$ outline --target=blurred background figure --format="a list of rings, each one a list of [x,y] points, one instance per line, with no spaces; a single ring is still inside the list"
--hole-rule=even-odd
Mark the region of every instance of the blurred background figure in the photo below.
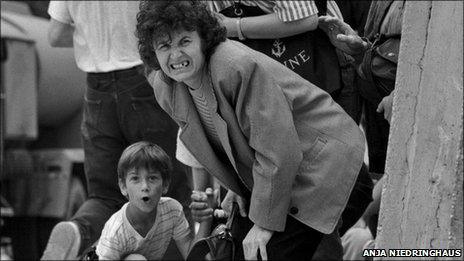
[[[85,156],[85,172],[88,183],[89,197],[70,220],[56,225],[52,232],[42,259],[75,259],[84,250],[97,240],[106,220],[127,201],[120,192],[117,183],[117,162],[124,148],[137,141],[144,140],[151,141],[160,146],[173,158],[175,151],[175,142],[177,127],[167,114],[162,111],[155,101],[152,88],[145,79],[143,66],[138,54],[136,41],[134,33],[137,13],[139,9],[139,1],[51,1],[48,11],[51,17],[48,36],[51,45],[57,47],[73,47],[77,66],[87,74],[87,87],[85,92],[84,115],[82,126],[82,134]],[[188,213],[189,191],[184,166],[175,161],[171,189],[167,195],[177,199]]]
[[[364,39],[348,24],[338,19],[326,16],[319,19],[320,26],[329,36],[333,44],[338,48],[354,57],[354,63],[360,80],[357,86],[363,100],[363,114],[365,118],[365,128],[369,157],[369,169],[372,175],[380,180],[376,185],[374,191],[374,201],[370,204],[359,223],[352,230],[347,232],[346,237],[342,238],[345,248],[345,258],[356,258],[360,256],[359,250],[375,238],[383,179],[387,149],[393,99],[400,42],[401,40],[402,18],[405,1],[373,1],[370,7],[364,31]]]

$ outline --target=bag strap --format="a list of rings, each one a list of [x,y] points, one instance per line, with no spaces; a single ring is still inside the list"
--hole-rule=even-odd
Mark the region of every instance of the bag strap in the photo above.
[[[191,260],[192,261],[196,260],[198,257],[202,257],[211,252],[215,253],[215,245],[211,241],[211,237],[206,237],[208,238],[203,238],[195,242],[190,250],[186,259],[187,261]],[[227,221],[225,231],[223,232],[227,233],[223,235],[227,240],[231,240],[233,242],[230,236],[230,231],[238,211],[239,211],[239,207],[237,203],[233,201],[232,209]],[[232,242],[232,257],[235,257],[235,246]],[[212,259],[217,258],[213,256]],[[222,235],[216,235],[217,237]]]
[[[211,251],[210,246],[208,243],[209,238],[204,238],[195,242],[191,249],[190,250],[186,259],[186,261],[190,261],[189,260],[193,261],[197,259],[199,257],[203,257]]]
[[[229,231],[231,229],[236,215],[239,210],[239,207],[237,202],[233,202],[232,209],[228,219],[226,223],[226,227]]]
[[[314,1],[318,10],[318,16],[323,16],[327,15],[327,0],[316,0]]]

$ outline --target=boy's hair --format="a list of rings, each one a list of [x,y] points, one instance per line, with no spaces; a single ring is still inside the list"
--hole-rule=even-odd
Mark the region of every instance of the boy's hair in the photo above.
[[[129,170],[133,169],[146,168],[147,170],[158,171],[160,172],[164,184],[169,184],[170,180],[170,176],[172,171],[172,165],[171,160],[164,150],[155,144],[150,142],[145,141],[141,141],[131,145],[124,150],[119,160],[117,170],[119,179],[124,182],[126,177]]]
[[[154,50],[153,41],[165,36],[170,37],[171,33],[181,29],[188,31],[197,31],[202,41],[202,46],[206,61],[208,61],[210,56],[218,44],[226,40],[226,29],[221,25],[217,19],[207,8],[205,4],[198,1],[179,1],[175,0],[155,1],[146,0],[141,2],[140,9],[137,18],[136,35],[138,39],[138,47],[141,58],[147,68],[148,73],[154,70],[160,70],[160,66]]]

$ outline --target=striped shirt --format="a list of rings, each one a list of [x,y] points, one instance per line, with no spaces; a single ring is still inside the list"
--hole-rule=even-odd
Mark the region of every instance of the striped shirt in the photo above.
[[[205,131],[208,139],[213,145],[214,148],[222,148],[221,143],[212,119],[212,112],[210,106],[209,107],[203,89],[203,85],[196,89],[188,88],[200,118],[200,120]]]
[[[289,22],[294,21],[318,14],[318,10],[314,1],[287,1],[265,0],[260,0],[256,1],[250,0],[241,0],[240,3],[249,6],[257,6],[266,13],[276,13],[280,20],[284,22]],[[211,11],[218,12],[228,7],[233,5],[234,0],[225,0],[223,1],[205,1]],[[338,6],[334,0],[327,0],[327,14],[338,18],[343,19],[341,12]]]
[[[161,197],[158,205],[155,223],[148,233],[143,237],[137,232],[127,219],[126,213],[126,209],[129,203],[124,204],[122,208],[114,214],[106,223],[96,248],[96,252],[100,260],[120,260],[129,254],[135,253],[140,254],[150,260],[159,260],[164,256],[171,239],[178,240],[190,235],[190,229],[179,202],[171,198],[165,197]]]

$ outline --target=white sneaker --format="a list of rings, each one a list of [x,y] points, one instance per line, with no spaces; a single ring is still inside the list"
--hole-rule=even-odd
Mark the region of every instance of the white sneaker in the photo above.
[[[73,222],[69,221],[64,221],[66,222],[61,222],[56,225],[55,226],[52,231],[47,245],[42,257],[41,260],[74,260],[78,259],[78,254],[81,242],[81,237],[79,229],[77,224]]]

